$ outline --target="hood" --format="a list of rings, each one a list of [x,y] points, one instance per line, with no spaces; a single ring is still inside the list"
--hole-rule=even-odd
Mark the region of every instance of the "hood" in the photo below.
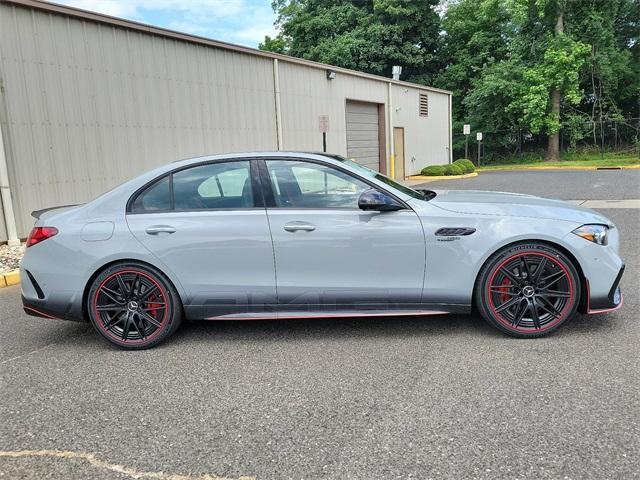
[[[429,202],[439,208],[453,212],[467,214],[524,217],[561,220],[583,224],[596,223],[613,226],[610,220],[596,212],[564,201],[548,199],[529,195],[501,192],[453,190],[436,191],[437,195]]]

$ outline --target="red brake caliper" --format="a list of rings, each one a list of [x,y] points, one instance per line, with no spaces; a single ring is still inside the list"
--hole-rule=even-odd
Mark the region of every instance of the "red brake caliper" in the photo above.
[[[150,295],[146,303],[146,307],[150,309],[149,313],[153,318],[157,318],[157,309],[160,305],[157,303],[157,298],[155,294],[151,294],[153,295]]]
[[[506,277],[502,280],[501,285],[502,286],[498,289],[503,293],[500,293],[500,301],[501,303],[505,303],[509,298],[507,294],[512,286],[512,285],[511,281],[507,278]]]

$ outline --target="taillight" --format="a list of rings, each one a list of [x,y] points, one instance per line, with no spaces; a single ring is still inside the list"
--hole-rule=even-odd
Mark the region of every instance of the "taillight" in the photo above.
[[[34,227],[30,233],[26,242],[26,247],[30,247],[39,243],[58,234],[58,229],[54,227]]]

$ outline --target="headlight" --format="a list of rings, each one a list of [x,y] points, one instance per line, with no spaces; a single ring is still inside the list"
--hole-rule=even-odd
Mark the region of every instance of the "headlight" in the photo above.
[[[604,225],[594,224],[588,224],[580,227],[576,229],[571,232],[587,240],[600,245],[607,245],[608,227]]]

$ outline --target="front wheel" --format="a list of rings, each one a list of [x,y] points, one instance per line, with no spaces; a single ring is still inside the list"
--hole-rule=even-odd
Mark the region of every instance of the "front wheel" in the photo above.
[[[87,300],[87,310],[94,328],[111,343],[121,348],[133,350],[153,347],[168,338],[180,325],[182,318],[182,310],[179,297],[174,287],[162,273],[144,264],[131,262],[114,265],[101,272],[92,283]]]
[[[578,305],[580,296],[580,287],[579,274],[571,261],[560,251],[550,246],[540,243],[528,243],[512,246],[498,252],[490,258],[480,272],[475,292],[476,303],[481,314],[488,322],[507,334],[518,337],[538,337],[549,333],[557,329],[574,315]]]

